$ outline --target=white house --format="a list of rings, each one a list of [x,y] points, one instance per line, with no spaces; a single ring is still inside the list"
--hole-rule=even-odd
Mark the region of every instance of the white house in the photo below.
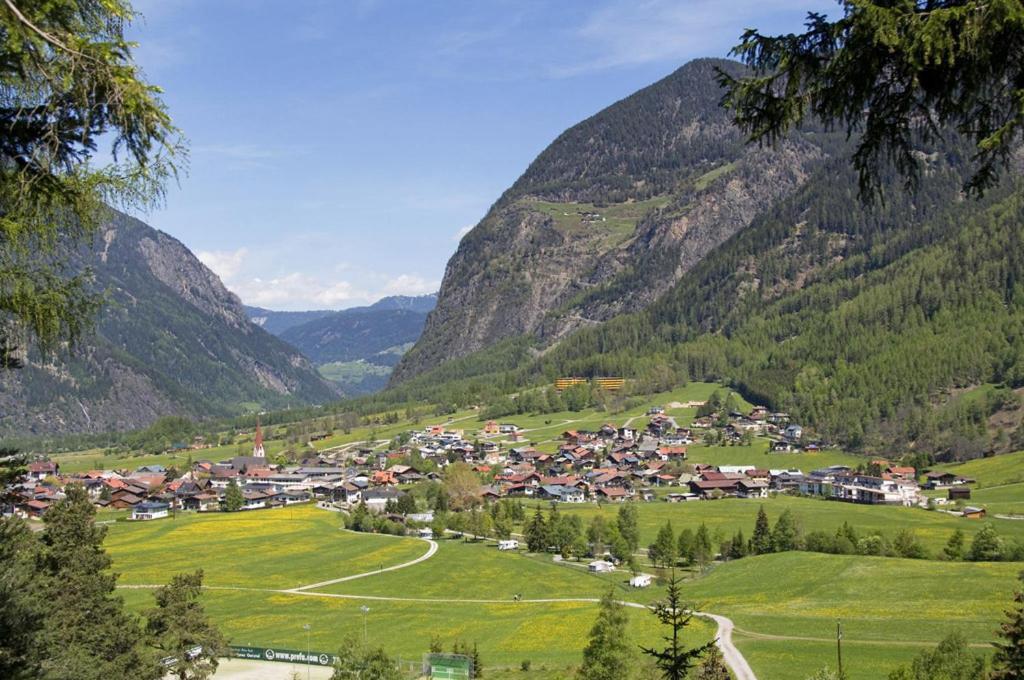
[[[650,586],[652,582],[652,576],[648,574],[636,574],[629,581],[631,587],[638,588],[645,588]]]
[[[506,540],[500,540],[498,544],[498,548],[500,551],[519,550],[519,541],[512,539]]]
[[[605,573],[614,571],[615,567],[613,563],[603,560],[596,560],[588,564],[588,571],[595,573]]]
[[[132,509],[131,520],[152,520],[169,517],[169,504],[161,502],[143,502],[138,504]]]

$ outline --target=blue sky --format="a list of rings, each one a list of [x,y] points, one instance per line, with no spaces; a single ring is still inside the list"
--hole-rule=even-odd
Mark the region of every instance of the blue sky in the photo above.
[[[457,242],[542,149],[564,129],[700,56],[725,56],[746,26],[777,32],[799,30],[806,10],[835,11],[836,2],[823,0],[633,0],[549,1],[453,0],[135,0],[143,17],[130,32],[140,44],[136,56],[150,80],[166,89],[165,100],[192,147],[188,173],[170,193],[165,206],[142,218],[183,241],[247,303],[278,309],[343,308],[367,303],[388,294],[417,294],[435,291]]]

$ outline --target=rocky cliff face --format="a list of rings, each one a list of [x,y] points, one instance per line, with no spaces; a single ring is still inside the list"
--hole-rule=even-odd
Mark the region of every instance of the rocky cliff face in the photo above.
[[[463,240],[447,266],[436,309],[430,315],[421,339],[395,370],[393,383],[408,378],[448,360],[477,351],[508,337],[529,334],[548,346],[572,331],[651,304],[716,247],[750,223],[758,213],[798,188],[825,155],[813,133],[794,136],[772,150],[747,146],[718,104],[721,96],[715,69],[738,70],[738,64],[719,60],[698,60],[566,131],[548,147]]]
[[[74,350],[49,358],[32,357],[26,369],[0,372],[0,432],[30,434],[102,431],[143,427],[162,415],[179,414],[200,417],[231,414],[255,406],[270,407],[325,402],[337,397],[334,389],[317,375],[312,365],[300,353],[250,322],[238,298],[180,242],[128,216],[115,215],[90,248],[83,249],[77,260],[79,268],[92,268],[98,290],[106,291],[106,303],[96,323],[95,332]]]

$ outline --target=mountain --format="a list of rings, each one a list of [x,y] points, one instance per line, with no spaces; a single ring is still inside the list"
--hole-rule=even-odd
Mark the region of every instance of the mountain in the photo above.
[[[394,296],[384,298],[369,306],[353,308],[321,315],[317,312],[307,313],[320,315],[307,321],[289,326],[278,333],[279,337],[300,351],[318,366],[321,374],[339,384],[346,394],[354,395],[372,393],[384,387],[393,367],[420,336],[428,313],[435,305],[436,295]],[[275,319],[272,315],[289,313],[272,312],[266,319]],[[289,314],[308,314],[303,311]]]
[[[416,296],[391,296],[382,298],[366,308],[372,310],[406,310],[426,314],[433,310],[437,302],[437,294],[427,294]]]
[[[243,307],[249,319],[255,324],[272,334],[278,336],[287,329],[332,314],[332,310],[288,311],[277,311],[247,305]]]
[[[716,81],[716,67],[735,73],[742,67],[730,61],[705,59],[691,62],[664,79],[611,106],[563,133],[545,149],[462,241],[447,266],[435,311],[430,314],[422,337],[397,367],[392,382],[396,384],[447,360],[469,354],[509,338],[529,333],[545,347],[577,330],[650,305],[708,253],[751,223],[756,214],[798,189],[835,143],[836,136],[814,131],[791,135],[774,150],[748,146],[718,104],[722,93]]]
[[[527,170],[465,238],[447,268],[437,305],[418,344],[405,356],[380,402],[426,397],[445,404],[486,404],[491,414],[558,411],[565,405],[548,387],[555,376],[624,376],[629,391],[645,395],[691,380],[725,381],[755,401],[789,412],[817,436],[848,447],[888,455],[911,451],[946,459],[962,459],[1024,447],[1024,170],[1024,154],[1017,153],[1015,172],[982,200],[966,200],[960,189],[971,172],[971,147],[950,130],[945,141],[915,150],[926,166],[918,190],[909,192],[896,172],[880,167],[884,201],[862,202],[850,164],[851,141],[812,126],[788,137],[776,151],[745,147],[718,108],[712,66],[739,67],[702,59],[562,134]]]
[[[95,331],[71,353],[45,359],[31,356],[27,368],[0,372],[0,432],[30,434],[110,431],[144,427],[162,415],[179,414],[200,418],[238,413],[244,410],[326,402],[338,397],[336,388],[318,375],[309,361],[287,344],[250,322],[238,298],[179,241],[134,219],[115,212],[91,248],[83,248],[73,257],[76,269],[91,268],[98,290],[106,291],[107,301],[96,321]]]

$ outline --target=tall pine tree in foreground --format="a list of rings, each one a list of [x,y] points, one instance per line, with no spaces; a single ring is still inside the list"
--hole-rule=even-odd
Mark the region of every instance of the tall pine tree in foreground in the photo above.
[[[1014,595],[1014,604],[1006,613],[1007,619],[1001,625],[999,632],[1000,639],[994,643],[996,651],[992,659],[992,672],[989,680],[1024,680],[1024,571],[1020,576],[1022,583]]]
[[[140,680],[160,678],[163,673],[155,654],[142,645],[144,636],[137,620],[124,611],[122,599],[114,593],[116,576],[109,571],[111,563],[102,546],[106,530],[94,524],[95,511],[84,488],[70,484],[66,490],[66,498],[54,504],[46,514],[38,576],[42,583],[40,595],[45,603],[44,625],[33,641],[40,664],[39,678],[47,680],[108,680],[125,677]]]
[[[578,672],[578,680],[621,680],[630,676],[635,658],[635,653],[627,634],[628,616],[624,606],[614,599],[614,591],[610,590],[602,597],[598,617],[590,632],[588,643],[583,652],[583,662]]]
[[[218,666],[218,659],[227,652],[226,643],[221,633],[209,620],[199,599],[201,592],[203,576],[202,569],[193,573],[179,574],[173,577],[170,583],[155,592],[156,607],[147,612],[147,632],[152,646],[165,658],[176,659],[168,673],[180,680],[205,680],[214,674]]]
[[[654,659],[656,666],[665,680],[684,680],[700,658],[714,646],[714,640],[697,648],[687,648],[681,638],[683,633],[693,618],[693,612],[682,600],[680,589],[680,581],[673,569],[669,582],[665,599],[653,605],[653,612],[660,622],[671,629],[671,633],[663,637],[667,645],[661,649],[641,647],[643,652]]]

